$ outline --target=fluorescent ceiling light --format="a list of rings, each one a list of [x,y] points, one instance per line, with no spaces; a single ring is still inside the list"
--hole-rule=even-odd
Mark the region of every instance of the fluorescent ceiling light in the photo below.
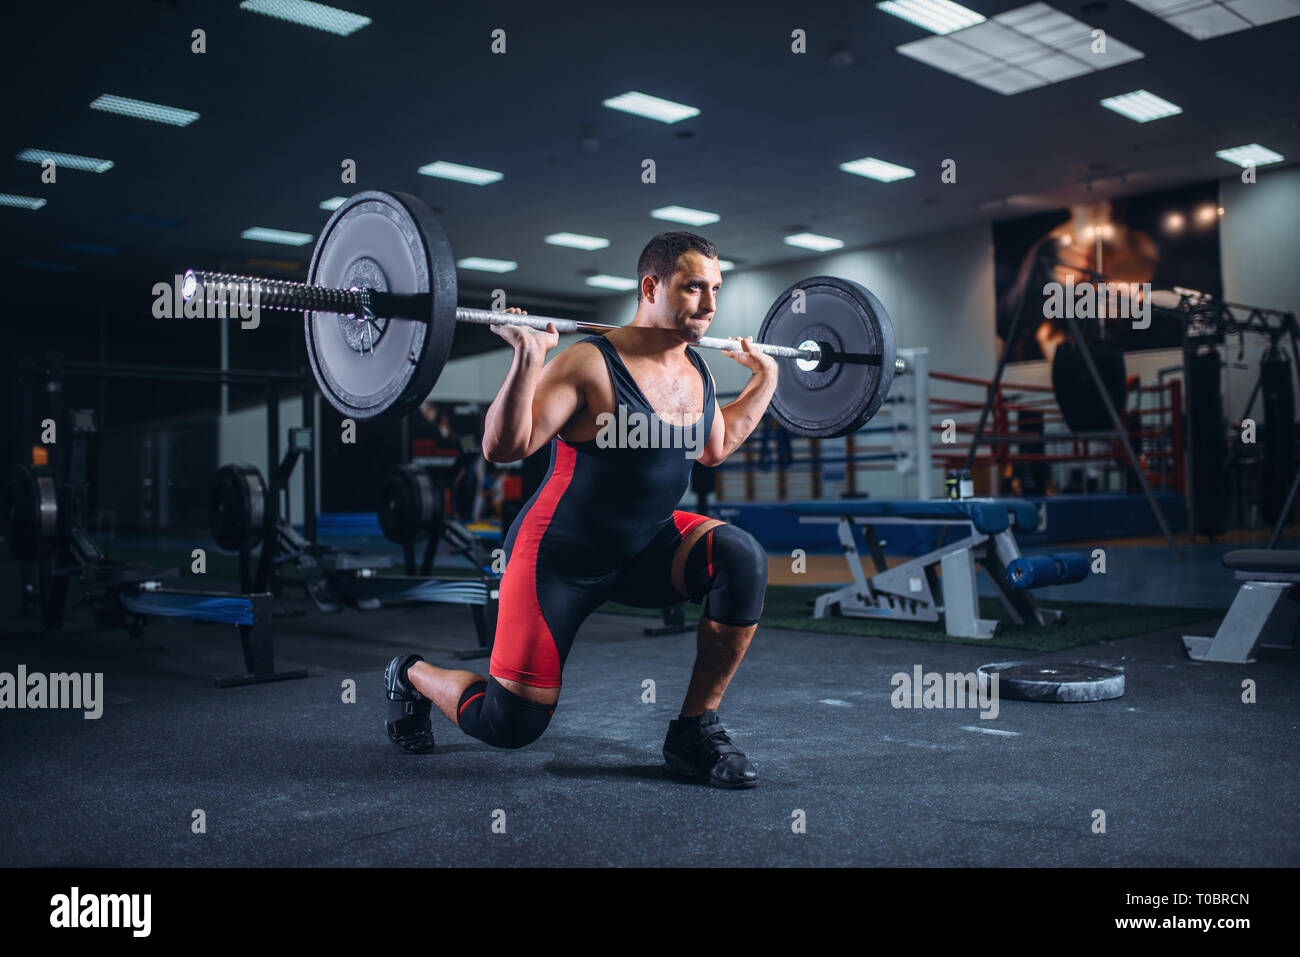
[[[731,261],[723,259],[718,260],[720,271],[728,271],[734,268],[735,264]]]
[[[418,172],[424,175],[478,185],[486,185],[503,179],[503,173],[444,161],[438,161],[419,167]]]
[[[637,280],[633,279],[602,274],[586,278],[586,284],[591,286],[621,291],[627,291],[637,288],[638,284]]]
[[[545,242],[552,245],[588,250],[595,250],[605,248],[610,245],[610,241],[604,238],[564,232],[549,235],[545,237]]]
[[[985,21],[986,17],[948,0],[889,0],[875,5],[878,9],[937,34],[944,35]]]
[[[1139,90],[1107,98],[1100,101],[1100,105],[1138,122],[1142,123],[1179,114],[1183,112],[1181,107],[1145,90]]]
[[[720,214],[678,206],[668,206],[651,211],[651,216],[658,219],[684,223],[695,226],[705,226],[720,221]]]
[[[46,205],[47,201],[43,198],[39,198],[10,194],[0,193],[0,205],[20,208],[33,209],[39,209]]]
[[[512,272],[517,268],[517,262],[480,257],[467,257],[457,261],[457,267],[464,269],[500,273]]]
[[[241,234],[241,238],[256,241],[296,246],[301,246],[311,242],[314,236],[309,234],[263,227],[253,227],[245,230]]]
[[[868,157],[840,164],[840,169],[846,172],[874,179],[883,182],[891,182],[916,176],[914,169],[908,168],[870,157]]]
[[[308,0],[244,0],[239,4],[242,9],[342,36],[347,36],[372,23],[371,18]]]
[[[844,245],[843,241],[833,238],[805,232],[785,237],[784,242],[790,245],[822,252],[838,249]]]
[[[1131,0],[1135,5],[1198,40],[1205,40],[1294,17],[1300,14],[1300,0]]]
[[[91,109],[178,126],[186,126],[199,118],[200,114],[196,112],[104,93],[89,104]]]
[[[1141,58],[1145,55],[1109,34],[1104,53],[1093,53],[1092,27],[1042,3],[1033,3],[1000,14],[985,22],[942,36],[929,37],[899,46],[897,52],[1005,96],[1059,82]]]
[[[335,196],[323,201],[319,204],[319,208],[323,210],[332,211],[336,210],[346,201],[345,197]]]
[[[603,101],[603,105],[609,108],[657,120],[666,123],[673,123],[696,116],[700,113],[699,109],[634,91]]]
[[[35,163],[42,163],[45,159],[53,160],[57,167],[67,168],[101,173],[111,169],[114,165],[112,161],[77,155],[29,148],[24,150],[17,155],[17,159]]]
[[[1243,167],[1264,165],[1282,161],[1285,157],[1256,143],[1217,151],[1215,156]]]

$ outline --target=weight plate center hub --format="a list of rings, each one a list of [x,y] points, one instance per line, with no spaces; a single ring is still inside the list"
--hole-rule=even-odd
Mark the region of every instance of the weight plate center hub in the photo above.
[[[390,321],[382,316],[367,317],[348,315],[340,315],[338,320],[341,334],[355,352],[364,353],[371,351],[382,337]],[[388,281],[380,264],[371,257],[362,254],[345,269],[344,287],[351,289],[369,289],[381,292],[389,291]]]

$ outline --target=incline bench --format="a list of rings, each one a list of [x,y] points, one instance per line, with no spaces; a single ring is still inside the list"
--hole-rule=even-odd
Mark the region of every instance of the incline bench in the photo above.
[[[1183,636],[1185,651],[1193,659],[1212,662],[1253,663],[1256,647],[1292,648],[1297,628],[1300,593],[1300,550],[1237,550],[1226,553],[1221,560],[1224,567],[1235,570],[1236,579],[1243,582],[1227,614],[1214,637]]]
[[[1062,612],[1039,607],[1029,591],[1011,585],[1007,567],[1021,556],[1012,529],[1032,534],[1038,527],[1039,518],[1036,504],[1021,499],[986,499],[898,501],[864,500],[794,504],[786,508],[804,524],[834,524],[854,583],[816,597],[813,616],[819,618],[829,617],[837,608],[842,615],[919,622],[943,622],[950,636],[986,639],[997,635],[999,621],[980,618],[974,565],[978,561],[991,576],[1000,599],[1014,623],[1044,626],[1062,623]],[[968,527],[969,535],[889,569],[885,561],[877,526],[893,524],[933,524]],[[862,525],[865,540],[877,573],[866,576],[853,535],[853,525]]]

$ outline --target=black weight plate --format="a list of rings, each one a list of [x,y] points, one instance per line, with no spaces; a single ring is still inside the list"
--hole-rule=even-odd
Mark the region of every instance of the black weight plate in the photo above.
[[[322,231],[312,257],[308,279],[311,284],[341,288],[367,287],[375,290],[406,294],[431,293],[428,322],[380,317],[371,323],[335,313],[306,313],[304,323],[306,348],[317,383],[328,402],[345,417],[363,420],[386,414],[398,416],[411,412],[426,398],[446,363],[454,334],[457,293],[454,258],[443,230],[427,206],[415,197],[398,192],[366,191],[354,195],[334,212]]]
[[[56,481],[48,468],[23,465],[12,472],[7,487],[7,524],[6,535],[10,549],[19,561],[42,560],[55,552],[62,538]]]
[[[230,551],[238,551],[255,548],[262,541],[265,501],[265,484],[259,470],[255,466],[247,464],[233,464],[221,467],[214,477],[209,496],[209,517],[211,533],[220,547]]]
[[[1060,343],[1054,354],[1052,366],[1052,384],[1062,415],[1070,429],[1077,432],[1098,431],[1112,431],[1114,427],[1090,373],[1077,340],[1070,338]],[[1124,353],[1117,344],[1109,340],[1091,340],[1088,346],[1108,395],[1122,420],[1126,405],[1126,366]]]
[[[999,697],[1021,700],[1059,702],[1082,702],[1107,700],[1123,696],[1126,681],[1122,671],[1095,665],[1066,662],[1001,662],[981,666],[978,670],[986,674],[997,673],[999,678]]]
[[[421,541],[429,536],[443,516],[443,491],[435,485],[429,468],[415,465],[394,466],[386,475],[381,494],[378,518],[383,533],[390,540],[400,545]]]
[[[881,366],[838,362],[825,371],[804,372],[793,360],[781,360],[777,388],[769,408],[776,420],[792,434],[812,438],[838,437],[859,430],[878,410],[888,394],[895,371],[896,346],[893,326],[881,302],[861,284],[833,277],[820,276],[799,281],[778,297],[761,325],[757,340],[765,344],[795,347],[807,339],[827,343],[845,353],[881,354]],[[797,289],[804,291],[803,312],[795,312]]]

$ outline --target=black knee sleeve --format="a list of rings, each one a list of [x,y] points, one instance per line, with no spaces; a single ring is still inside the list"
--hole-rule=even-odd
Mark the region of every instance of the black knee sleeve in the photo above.
[[[767,554],[752,535],[730,524],[723,524],[706,533],[693,547],[687,558],[684,577],[693,600],[706,596],[705,616],[720,624],[743,627],[757,623],[761,615],[767,581]]]
[[[477,682],[464,690],[458,705],[458,725],[469,735],[496,747],[513,749],[523,747],[537,740],[546,729],[553,713],[554,706],[531,701],[509,691],[494,678],[490,677],[488,682]]]

